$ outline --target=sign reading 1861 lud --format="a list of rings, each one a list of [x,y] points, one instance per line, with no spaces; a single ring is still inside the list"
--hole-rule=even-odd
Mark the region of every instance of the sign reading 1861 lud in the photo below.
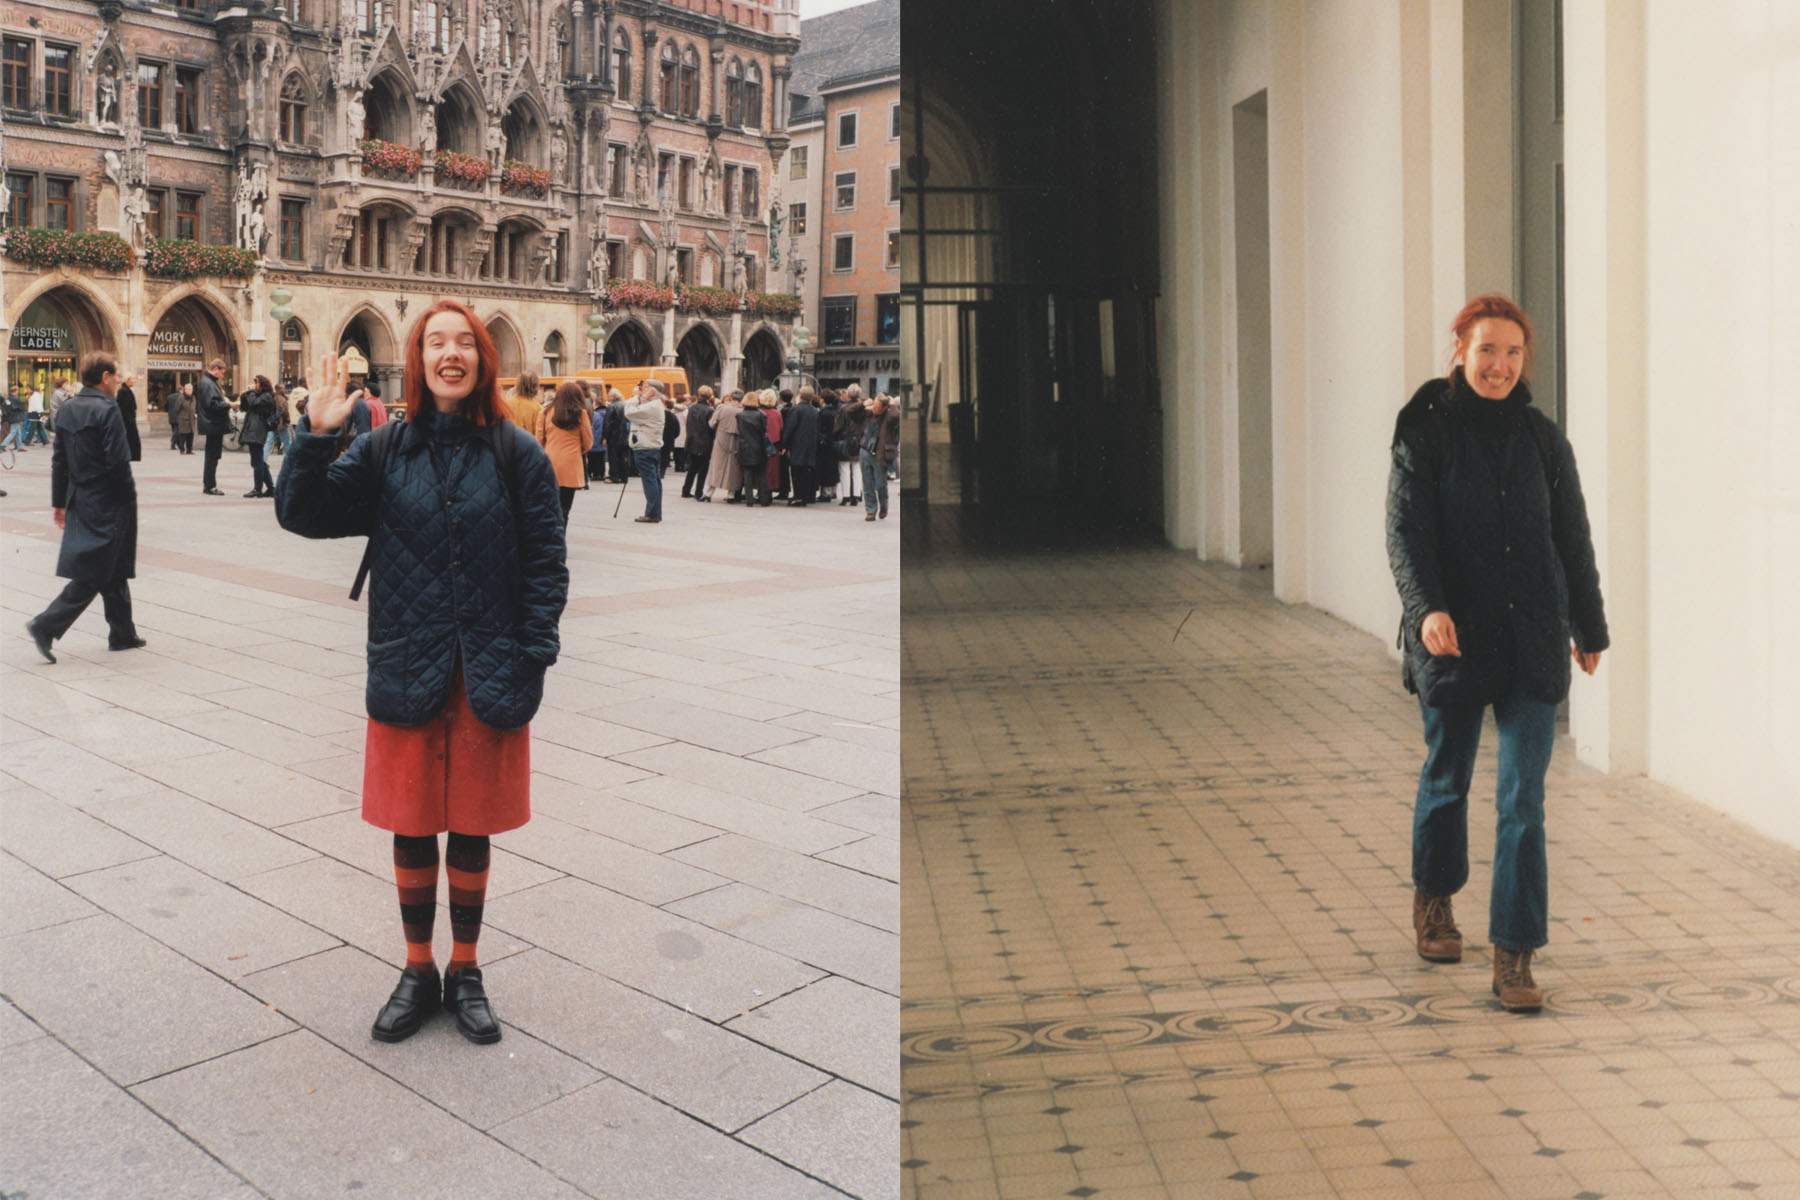
[[[148,354],[147,367],[152,370],[198,370],[203,368],[204,348],[185,330],[165,326],[153,332]]]

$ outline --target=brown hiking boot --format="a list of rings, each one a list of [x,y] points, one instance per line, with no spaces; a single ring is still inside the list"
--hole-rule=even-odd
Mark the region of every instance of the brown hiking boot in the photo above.
[[[1493,949],[1494,965],[1493,991],[1507,1011],[1520,1012],[1534,1012],[1542,1009],[1543,992],[1536,986],[1530,971],[1531,950],[1515,951],[1496,945]]]
[[[1419,955],[1427,961],[1446,963],[1460,962],[1463,954],[1462,935],[1456,926],[1450,896],[1433,897],[1415,889],[1413,905],[1413,919]]]

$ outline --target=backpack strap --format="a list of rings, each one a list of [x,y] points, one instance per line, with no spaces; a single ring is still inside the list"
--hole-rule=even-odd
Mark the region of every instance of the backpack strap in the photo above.
[[[379,507],[380,491],[391,447],[402,423],[394,422],[379,427],[370,434],[368,452],[376,480],[376,506]],[[366,543],[349,596],[353,601],[359,599],[370,568],[373,538],[371,534]]]

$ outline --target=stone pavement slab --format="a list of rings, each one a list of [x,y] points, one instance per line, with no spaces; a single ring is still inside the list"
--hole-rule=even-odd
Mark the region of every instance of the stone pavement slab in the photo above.
[[[837,1079],[763,1119],[741,1133],[742,1139],[860,1197],[898,1197],[900,1185],[898,1121],[898,1103]],[[893,1137],[863,1137],[863,1131],[890,1124],[897,1125]]]
[[[817,970],[646,904],[575,879],[564,879],[490,902],[485,913],[490,926],[713,1020],[726,1020],[820,977]]]
[[[667,906],[669,911],[830,972],[889,993],[899,991],[899,935],[740,883],[733,883]]]
[[[899,1057],[887,1049],[899,1039],[898,1014],[887,1001],[887,994],[838,977],[828,977],[729,1022],[727,1027],[892,1099],[898,1099]]]
[[[827,1082],[829,1076],[799,1060],[783,1055],[695,1014],[622,985],[555,955],[534,950],[504,961],[487,974],[490,993],[502,997],[506,1023],[519,1025],[615,1078],[723,1131],[732,1132]]]
[[[70,889],[219,976],[230,979],[337,946],[338,939],[230,886],[165,856],[159,856],[77,876],[65,882]]]
[[[807,853],[842,845],[855,839],[855,831],[802,813],[753,800],[737,793],[659,774],[616,789],[617,794],[629,801],[670,813],[677,813],[698,824],[751,837],[767,844]]]
[[[10,789],[0,828],[0,847],[55,879],[155,855],[155,848],[39,791],[21,785]]]
[[[140,1084],[132,1091],[141,1101],[209,1148],[220,1160],[273,1200],[313,1200],[318,1196],[364,1193],[374,1196],[468,1200],[472,1195],[507,1200],[576,1200],[582,1194],[537,1163],[505,1147],[385,1075],[304,1029]]]
[[[293,838],[291,825],[278,833],[179,792],[167,789],[119,799],[91,802],[86,810],[112,827],[217,879],[232,880],[315,858],[317,851]]]
[[[891,754],[899,710],[898,521],[868,529],[852,511],[744,512],[671,500],[664,525],[638,526],[583,498],[570,525],[571,601],[533,732],[533,822],[495,838],[480,956],[505,1037],[496,1046],[470,1046],[441,1015],[402,1045],[375,1043],[367,1032],[404,956],[389,835],[361,822],[366,606],[346,599],[361,540],[305,542],[277,530],[269,504],[199,496],[197,459],[169,455],[150,440],[135,472],[140,492],[135,614],[147,648],[109,654],[98,607],[82,618],[44,664],[18,628],[60,589],[47,510],[48,456],[24,455],[0,504],[0,896],[0,1045],[37,1047],[52,1126],[99,1110],[150,1157],[117,1176],[128,1195],[614,1197],[808,1197],[890,1193],[850,1165],[896,1131],[893,1113],[837,1099],[840,1045],[761,1042],[726,1023],[830,979],[879,993],[897,1023],[898,953],[894,932],[740,882],[683,853],[716,842],[741,875],[757,852],[813,863],[794,879],[863,878],[870,911],[897,909],[897,883],[879,874],[899,839],[898,795],[870,788],[853,767],[819,774],[753,757],[823,738],[833,753]],[[76,1196],[99,1195],[38,1135],[15,1142],[0,1124],[0,1155],[22,1146],[26,1180],[68,1179]],[[777,641],[741,646],[745,604],[769,615]],[[433,948],[446,960],[452,931],[440,885]],[[516,1150],[555,1138],[554,1154]]]
[[[0,1060],[0,1172],[8,1197],[156,1197],[160,1200],[255,1200],[261,1193],[216,1161],[202,1148],[50,1036],[7,1047]]]
[[[597,1081],[602,1075],[573,1056],[519,1030],[513,1017],[510,959],[485,968],[483,976],[504,1034],[500,1043],[478,1047],[462,1037],[448,1014],[437,1014],[403,1044],[383,1043],[370,1038],[370,1028],[383,1000],[398,978],[394,965],[347,946],[244,977],[243,986],[290,1018],[424,1098],[479,1129],[487,1129]]]
[[[7,995],[22,1011],[114,1081],[127,1084],[155,1076],[217,1053],[250,1045],[293,1029],[292,1024],[238,988],[112,916],[98,915],[0,939],[0,974]]]
[[[607,1080],[493,1130],[495,1137],[597,1196],[656,1197],[660,1200],[719,1200],[722,1180],[729,1181],[724,1192],[735,1200],[823,1200],[841,1193],[616,1081]]]
[[[899,933],[899,911],[894,883],[812,857],[762,845],[734,833],[678,850],[674,855],[684,862],[877,928]]]

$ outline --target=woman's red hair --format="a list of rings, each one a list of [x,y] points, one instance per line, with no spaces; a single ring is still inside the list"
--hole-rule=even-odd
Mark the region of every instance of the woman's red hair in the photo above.
[[[1520,378],[1528,383],[1533,346],[1533,333],[1531,323],[1521,308],[1509,298],[1497,293],[1489,293],[1474,298],[1455,316],[1451,327],[1456,345],[1451,361],[1453,366],[1464,344],[1471,338],[1475,324],[1484,319],[1502,319],[1517,324],[1523,335],[1525,358]]]
[[[444,312],[455,312],[465,319],[474,337],[478,356],[475,385],[461,406],[464,415],[477,424],[494,424],[504,418],[498,381],[498,349],[485,326],[467,305],[452,299],[441,299],[422,312],[407,337],[402,384],[402,398],[410,415],[428,409],[437,411],[437,401],[426,386],[423,362],[423,344],[426,326],[432,316]]]

